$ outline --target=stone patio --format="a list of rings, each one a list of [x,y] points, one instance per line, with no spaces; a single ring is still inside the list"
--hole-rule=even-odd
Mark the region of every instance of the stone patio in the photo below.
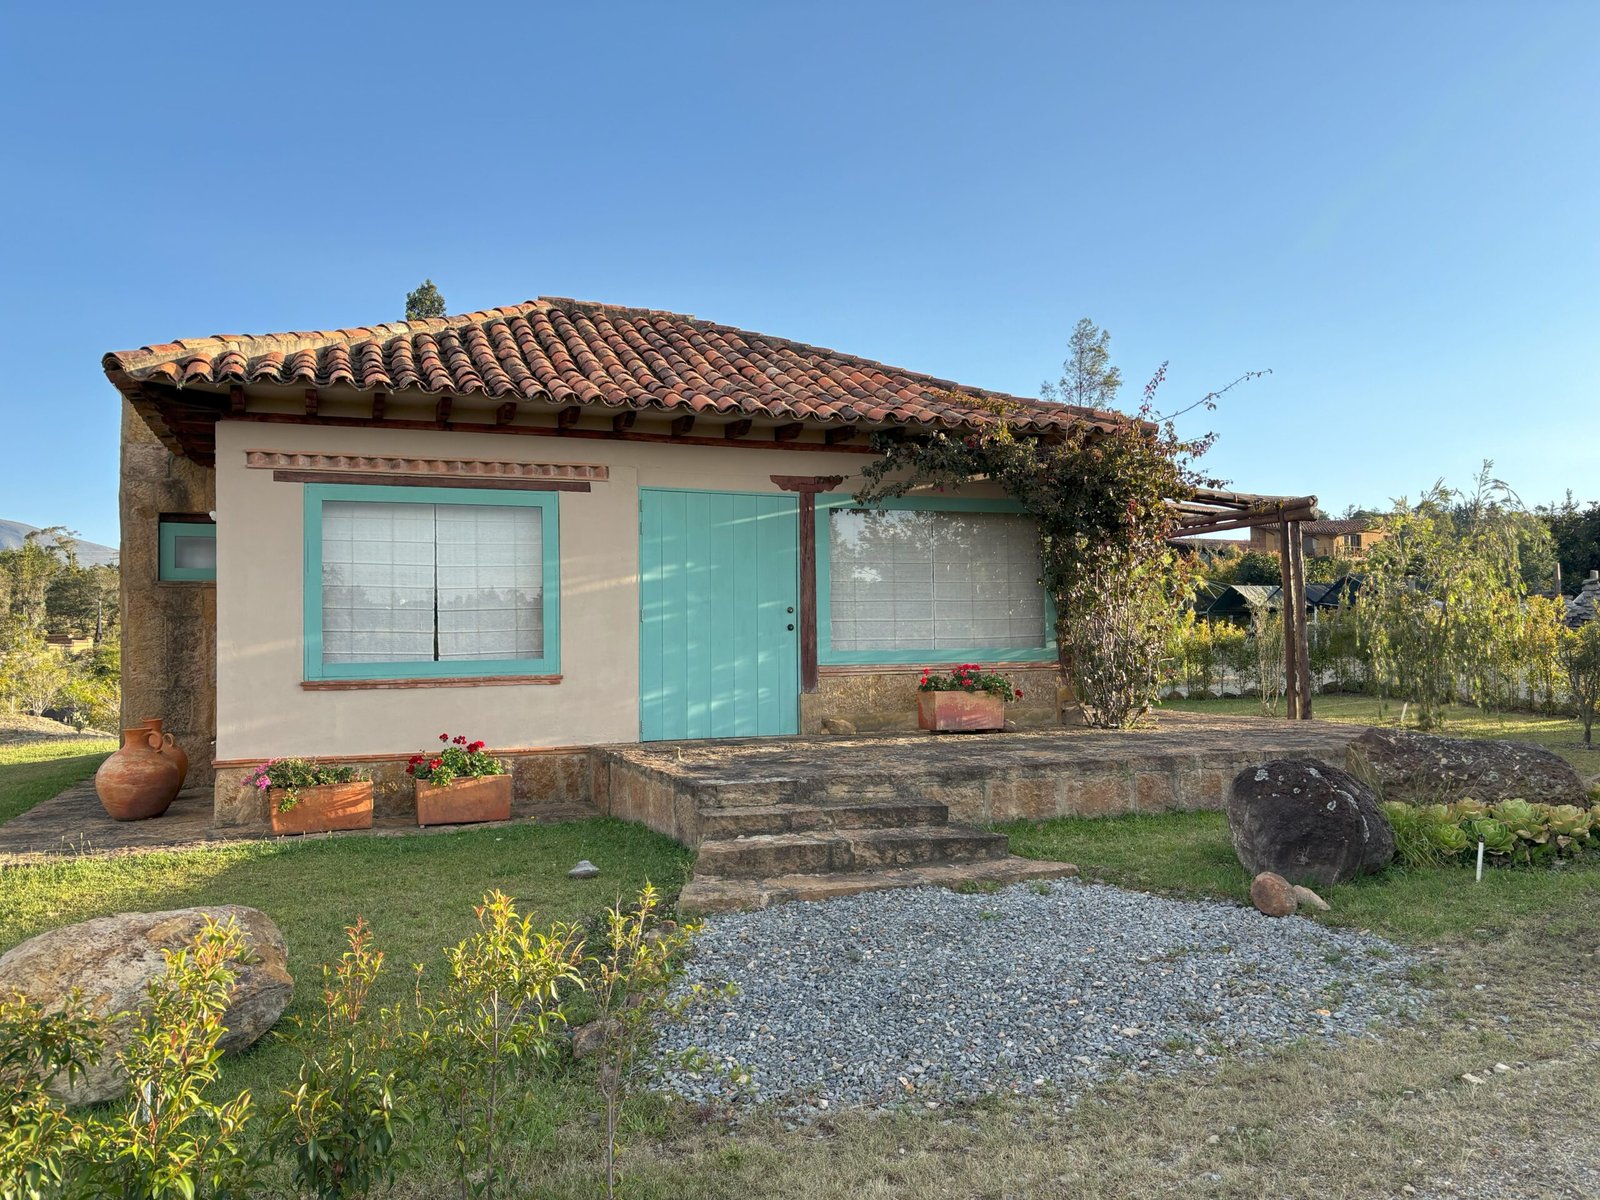
[[[916,734],[644,744],[598,748],[594,757],[595,804],[612,815],[639,821],[699,851],[695,876],[683,894],[684,907],[708,911],[890,887],[1002,882],[1074,871],[1069,864],[1028,862],[1010,855],[1005,836],[979,827],[998,821],[1222,808],[1233,775],[1270,759],[1314,757],[1340,764],[1360,726],[1166,712],[1150,727],[1116,732],[1073,728],[986,734]]]
[[[92,781],[86,781],[0,825],[0,867],[35,863],[63,857],[98,856],[143,852],[183,850],[232,842],[285,840],[260,827],[215,827],[213,793],[210,786],[185,788],[162,817],[121,823],[107,816],[96,795]],[[465,825],[418,827],[412,817],[376,817],[372,829],[296,836],[293,840],[332,838],[440,835],[481,826]],[[541,811],[538,821],[570,819],[595,815],[592,809],[569,806]]]

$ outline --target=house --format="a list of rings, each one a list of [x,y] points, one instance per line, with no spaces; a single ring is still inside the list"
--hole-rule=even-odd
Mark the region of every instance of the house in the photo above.
[[[1364,517],[1304,521],[1300,523],[1305,554],[1310,557],[1360,558],[1377,542],[1385,536],[1373,519]],[[1278,553],[1280,525],[1264,525],[1251,530],[1249,550],[1262,553]]]
[[[1282,606],[1282,586],[1278,585],[1233,584],[1224,588],[1200,608],[1201,615],[1209,619],[1226,619],[1248,624],[1255,609],[1262,609],[1270,613],[1279,612]],[[1308,614],[1314,617],[1320,611],[1335,610],[1353,603],[1362,583],[1360,576],[1346,575],[1331,583],[1309,583],[1305,585],[1306,607]]]
[[[219,824],[258,823],[265,811],[237,785],[250,766],[270,757],[300,755],[364,763],[379,781],[379,813],[413,803],[400,767],[442,730],[474,736],[513,761],[518,799],[590,800],[589,746],[650,740],[793,735],[830,728],[888,729],[912,723],[920,667],[980,660],[1014,674],[1026,697],[1011,713],[1024,726],[1057,720],[1057,654],[1031,524],[996,490],[920,494],[865,512],[851,502],[874,433],[975,430],[1004,419],[1020,433],[1045,436],[1075,421],[1120,421],[1116,415],[981,391],[830,350],[666,312],[548,298],[468,315],[323,332],[202,337],[105,355],[102,366],[124,402],[121,493],[125,717],[161,715],[204,775],[210,763]]]

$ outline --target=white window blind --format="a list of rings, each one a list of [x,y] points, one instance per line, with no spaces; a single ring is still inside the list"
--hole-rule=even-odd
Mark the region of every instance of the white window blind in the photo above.
[[[1045,643],[1045,613],[1035,530],[1030,520],[1017,514],[934,511],[839,509],[829,513],[830,639],[833,651],[1037,648]]]
[[[326,501],[323,506],[323,662],[329,664],[518,659],[540,658],[544,654],[542,509],[535,507]]]

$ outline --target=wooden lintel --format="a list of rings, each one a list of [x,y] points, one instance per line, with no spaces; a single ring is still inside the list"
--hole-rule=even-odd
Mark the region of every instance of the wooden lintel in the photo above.
[[[436,405],[435,419],[437,423],[442,424],[449,422],[453,406],[453,399],[448,395],[440,397]]]
[[[637,420],[637,411],[629,410],[616,414],[612,419],[612,429],[614,433],[622,433],[632,428]]]
[[[496,412],[496,424],[502,426],[507,425],[514,419],[517,409],[517,403],[513,401],[507,401],[498,406]]]
[[[562,429],[570,429],[576,427],[582,411],[581,406],[573,405],[565,408],[560,411],[557,418],[557,428]]]
[[[375,391],[372,398],[371,411],[372,421],[383,421],[386,411],[387,393],[380,391]]]
[[[229,390],[229,402],[230,412],[235,415],[243,413],[246,408],[246,399],[243,387],[239,385],[232,385]]]
[[[804,428],[803,423],[795,422],[777,426],[774,430],[774,440],[778,442],[785,442],[797,440]]]
[[[305,415],[314,417],[318,414],[319,406],[319,396],[317,388],[307,388],[304,393]]]
[[[858,429],[854,426],[844,426],[831,428],[826,431],[824,440],[827,445],[835,445],[854,439],[858,433]]]
[[[671,422],[670,429],[673,437],[686,437],[693,429],[696,417],[692,414],[687,414],[676,418]]]
[[[729,440],[735,440],[746,436],[750,432],[753,422],[749,419],[739,419],[729,422],[724,428],[724,437]]]
[[[278,469],[271,474],[275,482],[300,483],[326,483],[368,485],[380,483],[384,486],[436,487],[485,490],[591,492],[591,482],[582,480],[436,475],[413,475],[359,471],[341,472],[334,471]]]

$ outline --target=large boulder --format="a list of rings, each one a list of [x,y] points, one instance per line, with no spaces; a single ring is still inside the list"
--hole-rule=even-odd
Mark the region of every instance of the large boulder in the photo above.
[[[1588,805],[1585,786],[1574,768],[1553,752],[1532,744],[1492,739],[1463,739],[1371,727],[1348,747],[1346,764],[1351,773],[1375,787],[1384,800],[1418,804],[1446,803],[1468,797],[1490,805],[1508,799],[1523,799],[1533,803]]]
[[[293,981],[287,970],[287,946],[273,921],[259,910],[234,904],[142,913],[123,913],[59,928],[25,941],[0,957],[0,996],[20,993],[49,1010],[59,1009],[75,987],[93,1012],[103,1016],[127,1014],[110,1024],[107,1044],[99,1062],[69,1086],[59,1077],[51,1087],[68,1104],[93,1104],[115,1099],[126,1091],[127,1081],[116,1054],[129,1043],[135,1028],[134,1012],[147,1003],[147,987],[166,970],[162,951],[190,946],[208,916],[220,923],[233,916],[244,933],[254,961],[234,964],[235,986],[224,1020],[227,1029],[220,1043],[224,1052],[238,1052],[250,1046],[273,1026],[292,997]]]
[[[1289,881],[1325,886],[1347,881],[1360,873],[1382,869],[1394,855],[1394,833],[1372,790],[1343,771],[1314,760],[1277,760],[1241,771],[1232,782],[1226,807],[1234,848],[1241,863],[1253,875],[1270,871]]]

